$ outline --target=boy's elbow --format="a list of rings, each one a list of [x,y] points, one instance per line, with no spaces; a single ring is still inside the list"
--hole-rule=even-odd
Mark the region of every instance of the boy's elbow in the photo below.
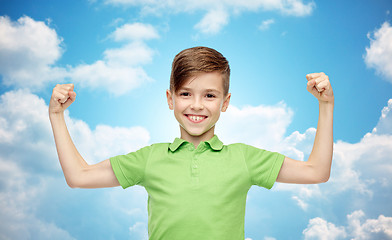
[[[328,182],[329,178],[329,176],[321,178],[319,183],[324,183]]]
[[[86,167],[80,167],[82,168],[73,171],[65,172],[64,173],[67,185],[71,188],[86,188],[85,186],[87,183],[86,172],[87,174],[88,168]]]
[[[314,182],[315,184],[324,183],[328,182],[328,181],[330,177],[330,173],[326,173],[326,174],[319,175],[315,177]]]
[[[79,186],[77,182],[76,181],[72,179],[66,178],[66,182],[69,187],[73,189],[76,188],[80,188],[77,186]]]
[[[83,188],[83,179],[81,175],[79,174],[75,174],[73,175],[65,176],[67,185],[71,188],[73,189],[76,188]]]
[[[310,165],[311,169],[309,177],[310,177],[310,182],[313,184],[325,183],[329,181],[331,169],[322,167],[324,168],[317,167],[313,165]]]
[[[72,189],[78,188],[75,186],[77,185],[74,185],[68,184],[68,186]]]
[[[330,173],[328,173],[323,179],[323,183],[325,183],[329,181],[330,177]]]

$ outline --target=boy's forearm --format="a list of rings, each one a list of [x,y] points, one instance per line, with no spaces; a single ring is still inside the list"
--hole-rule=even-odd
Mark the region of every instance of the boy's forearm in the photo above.
[[[49,114],[50,121],[52,126],[55,142],[60,163],[65,177],[67,182],[70,187],[75,187],[75,181],[79,176],[83,168],[88,165],[81,156],[77,150],[72,140],[67,128],[64,117],[64,113]]]
[[[319,117],[317,129],[314,143],[312,151],[309,157],[308,163],[315,169],[315,173],[319,179],[323,182],[328,181],[330,174],[333,152],[333,116],[334,102],[323,102],[319,101]]]

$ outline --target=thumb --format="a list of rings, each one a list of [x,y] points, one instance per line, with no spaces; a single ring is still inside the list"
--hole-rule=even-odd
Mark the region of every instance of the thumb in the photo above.
[[[76,92],[75,92],[72,90],[69,91],[69,96],[71,101],[74,102],[76,98]]]
[[[307,85],[307,89],[310,93],[314,93],[312,92],[316,89],[314,88],[316,84],[315,80],[308,80]]]
[[[316,81],[314,80],[310,80],[307,84],[307,88],[308,92],[309,92],[314,96],[317,98],[321,97],[320,96],[320,92],[317,90],[316,85]]]
[[[75,101],[76,97],[76,93],[74,91],[70,90],[68,94],[69,96],[68,100],[63,104],[64,109],[65,108],[67,108]]]

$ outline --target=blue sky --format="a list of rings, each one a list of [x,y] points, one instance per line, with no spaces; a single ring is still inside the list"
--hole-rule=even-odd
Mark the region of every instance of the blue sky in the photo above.
[[[231,105],[217,125],[217,134],[226,143],[243,142],[305,161],[311,150],[317,123],[318,103],[306,90],[306,73],[323,71],[329,76],[335,93],[334,156],[331,178],[328,183],[317,185],[294,185],[276,184],[271,191],[253,187],[248,194],[245,233],[247,239],[392,239],[392,101],[392,2],[388,0],[366,1],[339,1],[265,0],[201,1],[110,0],[80,1],[8,1],[0,0],[0,201],[0,239],[145,239],[147,226],[146,193],[141,187],[91,190],[69,189],[65,183],[57,158],[47,114],[47,107],[53,86],[58,83],[74,82],[77,99],[67,112],[68,127],[79,151],[90,164],[115,155],[129,152],[151,143],[172,141],[179,133],[177,124],[166,104],[165,93],[169,83],[171,61],[178,52],[186,48],[199,45],[213,47],[228,58],[231,68]]]

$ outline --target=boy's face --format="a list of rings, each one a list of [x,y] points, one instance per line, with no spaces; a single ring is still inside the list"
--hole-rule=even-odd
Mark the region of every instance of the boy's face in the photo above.
[[[222,75],[216,71],[211,73],[201,73],[185,81],[182,87],[178,89],[173,93],[168,90],[166,91],[169,108],[174,111],[175,116],[180,125],[181,134],[181,138],[188,140],[199,136],[201,141],[209,140],[214,134],[214,127],[220,116],[220,112],[226,111],[230,100],[230,93],[224,96],[223,83]]]

